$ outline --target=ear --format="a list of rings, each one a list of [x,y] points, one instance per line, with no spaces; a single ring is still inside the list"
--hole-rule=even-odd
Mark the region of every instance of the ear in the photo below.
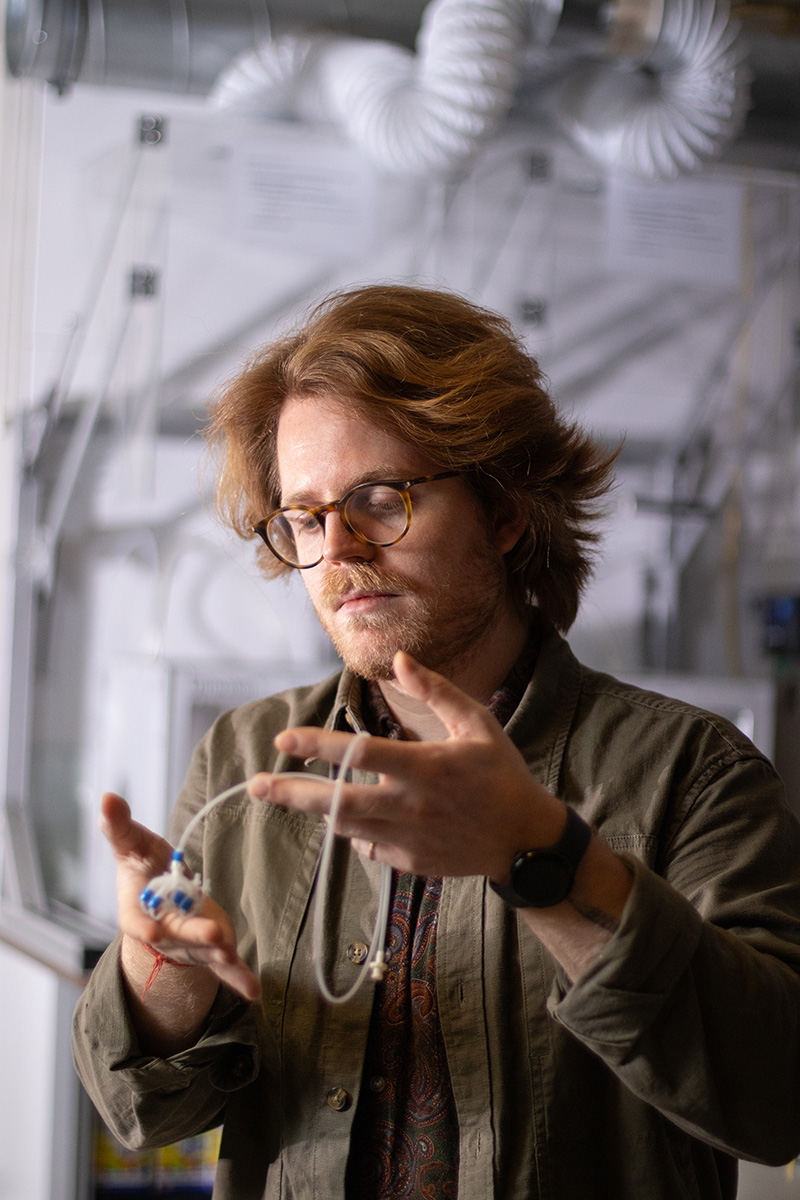
[[[526,527],[526,520],[519,506],[514,501],[510,501],[497,514],[495,520],[495,543],[503,556],[511,551],[517,543],[524,532]]]

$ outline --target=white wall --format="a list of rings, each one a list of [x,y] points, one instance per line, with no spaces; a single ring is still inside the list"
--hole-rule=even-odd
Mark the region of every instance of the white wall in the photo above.
[[[53,1119],[53,1075],[56,1051],[57,980],[51,972],[16,952],[0,946],[0,976],[3,980],[0,999],[0,1074],[4,1082],[0,1095],[0,1194],[7,1200],[50,1200],[51,1166],[51,1131]]]
[[[70,1013],[78,997],[78,988],[59,979],[52,971],[15,950],[0,944],[0,1080],[0,1196],[5,1200],[86,1200],[75,1190],[85,1166],[80,1157],[89,1147],[78,1135],[81,1122],[79,1087],[72,1068],[69,1039]]]

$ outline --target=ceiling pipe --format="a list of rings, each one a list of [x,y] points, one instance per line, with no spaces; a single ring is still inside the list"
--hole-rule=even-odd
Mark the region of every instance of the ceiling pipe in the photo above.
[[[76,83],[140,88],[206,96],[219,76],[238,55],[286,31],[325,29],[344,36],[354,35],[412,44],[427,0],[403,0],[395,5],[381,0],[204,0],[5,0],[5,41],[7,66],[12,76],[42,79],[63,90]]]

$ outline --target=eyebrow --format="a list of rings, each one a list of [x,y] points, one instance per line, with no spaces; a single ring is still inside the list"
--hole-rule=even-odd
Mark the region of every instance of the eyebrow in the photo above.
[[[334,498],[338,500],[354,488],[366,483],[394,482],[416,477],[414,473],[407,470],[399,470],[393,467],[378,467],[353,477],[340,496]],[[302,489],[292,495],[281,499],[281,507],[295,504],[312,508],[331,501],[319,500],[310,490]]]

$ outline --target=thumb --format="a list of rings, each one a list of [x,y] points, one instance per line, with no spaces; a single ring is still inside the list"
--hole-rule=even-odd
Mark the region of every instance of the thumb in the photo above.
[[[123,837],[131,824],[131,810],[126,801],[120,796],[114,793],[106,793],[101,797],[99,825],[100,829],[109,842],[113,844]]]
[[[458,739],[487,740],[499,729],[495,719],[486,707],[473,699],[457,686],[442,675],[424,666],[405,651],[398,651],[393,658],[394,675],[398,683],[410,696],[425,703],[443,724],[451,737]]]
[[[166,840],[132,819],[129,805],[123,798],[114,793],[105,793],[101,800],[100,828],[109,843],[116,858],[131,854],[147,857],[154,855],[168,858],[172,849]]]

